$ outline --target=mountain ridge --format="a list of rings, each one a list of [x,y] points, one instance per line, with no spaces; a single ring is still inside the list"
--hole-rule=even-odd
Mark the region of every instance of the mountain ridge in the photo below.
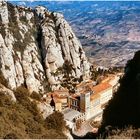
[[[140,2],[136,1],[110,1],[112,2],[104,1],[91,1],[93,2],[85,1],[77,1],[66,3],[68,2],[56,2],[50,1],[52,2],[42,2],[38,4],[48,6],[48,8],[54,11],[58,11],[64,14],[65,17],[69,22],[78,38],[79,38],[88,58],[91,63],[95,63],[101,66],[111,67],[112,66],[125,66],[126,62],[133,57],[134,53],[139,50],[140,44],[139,35],[140,37],[139,24]],[[33,3],[28,2],[27,5],[30,4],[34,7],[39,2],[31,2]]]
[[[90,71],[89,73],[90,66],[80,43],[77,39],[67,21],[64,19],[62,14],[51,12],[41,6],[36,7],[36,9],[29,8],[25,8],[21,6],[15,6],[11,4],[1,0],[0,5],[0,15],[1,23],[0,21],[1,28],[0,41],[1,49],[0,47],[1,71],[3,77],[7,80],[7,84],[9,88],[13,89],[19,86],[23,85],[28,88],[30,92],[34,91],[39,92],[44,92],[45,88],[49,88],[53,90],[61,88],[64,80],[67,84],[68,81],[65,80],[65,77],[69,78],[74,79],[78,82],[79,78],[88,79]]]

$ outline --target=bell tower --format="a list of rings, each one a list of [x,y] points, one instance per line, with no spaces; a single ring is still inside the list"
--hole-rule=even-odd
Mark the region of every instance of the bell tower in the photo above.
[[[85,92],[87,93],[82,93],[80,97],[80,112],[83,112],[84,113],[90,110],[90,92]]]

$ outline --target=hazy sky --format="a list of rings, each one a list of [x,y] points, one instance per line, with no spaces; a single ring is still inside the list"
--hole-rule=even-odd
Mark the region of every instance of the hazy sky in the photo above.
[[[6,0],[9,1],[22,1],[20,2],[25,1],[66,1],[64,2],[71,1],[140,1],[140,0]],[[2,0],[0,0],[0,1],[1,1]]]

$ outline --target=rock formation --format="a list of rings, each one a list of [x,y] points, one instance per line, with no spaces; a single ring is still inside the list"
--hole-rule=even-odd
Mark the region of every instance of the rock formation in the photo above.
[[[34,9],[22,7],[14,6],[11,4],[4,1],[0,1],[0,69],[2,76],[7,80],[7,88],[14,89],[22,85],[28,88],[30,92],[34,91],[42,93],[50,84],[50,88],[55,89],[61,88],[61,84],[63,81],[65,73],[63,65],[68,65],[71,67],[67,71],[68,75],[70,75],[78,79],[82,76],[84,80],[89,78],[89,70],[90,66],[80,43],[77,39],[71,28],[67,22],[61,14],[49,11],[43,7],[39,6]]]

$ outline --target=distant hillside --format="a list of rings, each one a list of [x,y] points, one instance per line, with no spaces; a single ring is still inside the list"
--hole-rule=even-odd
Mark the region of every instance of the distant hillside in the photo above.
[[[100,65],[109,66],[114,66],[114,65],[118,66],[122,65],[124,66],[128,59],[131,59],[136,51],[140,48],[140,11],[140,2],[89,2],[83,1],[85,2],[38,2],[28,2],[25,4],[34,6],[38,4],[43,5],[50,9],[55,11],[62,12],[65,16],[65,18],[69,21],[73,28],[76,34],[84,47],[85,51],[91,62],[95,62]]]

